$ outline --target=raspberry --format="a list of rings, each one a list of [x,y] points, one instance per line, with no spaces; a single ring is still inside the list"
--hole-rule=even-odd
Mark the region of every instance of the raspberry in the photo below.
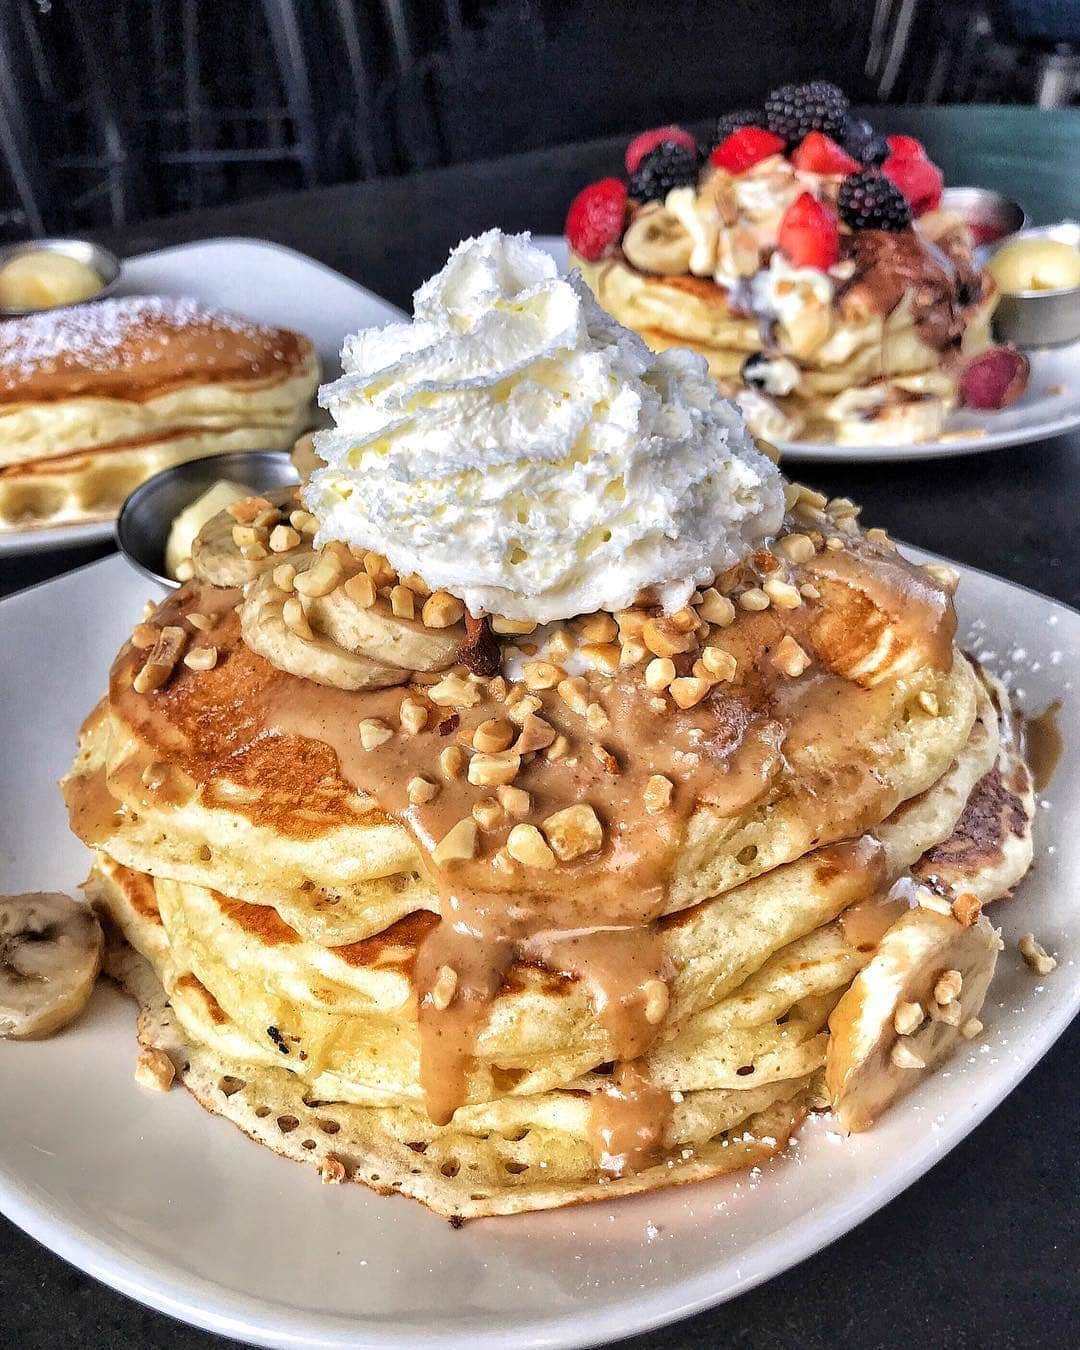
[[[580,256],[590,261],[596,261],[607,253],[622,235],[628,191],[620,179],[607,178],[589,185],[574,198],[568,210],[564,231],[572,249]]]
[[[709,162],[734,174],[743,173],[761,161],[784,150],[786,144],[779,136],[755,126],[746,126],[731,133],[710,153]]]
[[[859,170],[860,164],[824,133],[814,131],[808,134],[791,155],[791,163],[797,170],[824,175],[829,174],[846,175]]]
[[[1014,347],[1006,345],[989,349],[970,362],[960,376],[959,389],[961,401],[964,405],[982,410],[999,410],[1015,402],[1026,390],[1030,372],[1030,363],[1027,357]]]
[[[764,101],[765,126],[793,146],[805,138],[812,131],[821,131],[838,142],[843,135],[848,121],[848,100],[840,89],[826,81],[814,81],[801,85],[786,85],[772,91]]]
[[[903,194],[909,203],[914,216],[918,216],[929,210],[936,208],[940,202],[943,188],[943,176],[939,168],[926,158],[898,158],[894,153],[881,165],[881,171]]]
[[[897,231],[909,228],[911,221],[911,210],[905,197],[893,183],[876,171],[867,169],[845,177],[838,192],[838,207],[842,219],[854,229],[870,228]]]
[[[627,173],[632,174],[636,171],[644,157],[662,144],[679,145],[697,155],[697,143],[690,133],[675,125],[669,125],[640,133],[628,145],[625,154],[625,162]]]
[[[693,152],[684,146],[665,141],[645,155],[630,178],[628,191],[631,197],[638,201],[662,200],[674,188],[696,185],[699,166],[696,144]]]
[[[927,158],[925,148],[915,137],[899,134],[886,136],[891,155],[899,159],[922,159]]]
[[[796,266],[825,270],[839,259],[839,232],[836,218],[830,209],[808,192],[803,192],[788,208],[783,217],[779,228],[778,243],[782,252]]]
[[[842,142],[844,150],[863,165],[877,166],[883,163],[891,153],[889,145],[885,137],[876,132],[872,125],[864,119],[852,119],[849,123]]]
[[[723,114],[716,119],[712,144],[713,149],[724,140],[734,131],[747,126],[762,126],[764,119],[763,113],[759,110],[742,109]]]

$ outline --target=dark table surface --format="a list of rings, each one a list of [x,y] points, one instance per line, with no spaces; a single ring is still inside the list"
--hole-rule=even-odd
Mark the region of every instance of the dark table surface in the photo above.
[[[1017,1091],[926,1177],[847,1237],[766,1286],[678,1326],[624,1343],[636,1349],[725,1345],[810,1350],[839,1344],[875,1347],[1074,1347],[1080,1343],[1080,1207],[1077,1203],[1080,1027],[1075,1024]],[[222,234],[264,237],[303,250],[406,308],[414,286],[439,267],[457,239],[496,224],[508,230],[560,231],[568,198],[587,180],[621,170],[622,139],[593,142],[386,181],[283,196],[143,224],[104,238],[125,255]],[[809,466],[805,477],[832,495],[843,493],[865,504],[864,518],[887,526],[895,535],[1080,606],[1080,433],[1048,442],[973,456],[904,464]],[[1036,224],[1080,214],[1080,113],[1006,108],[931,108],[874,113],[880,126],[920,136],[951,182],[990,185],[1024,202]],[[142,1308],[78,1273],[0,1219],[0,1347],[145,1347],[184,1350],[225,1343]],[[110,551],[107,545],[0,561],[0,595],[50,577]]]

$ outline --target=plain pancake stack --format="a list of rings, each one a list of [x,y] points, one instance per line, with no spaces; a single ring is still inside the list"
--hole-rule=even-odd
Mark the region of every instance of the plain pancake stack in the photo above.
[[[230,451],[257,448],[288,449],[305,425],[320,371],[310,341],[291,331],[264,326],[187,300],[134,296],[40,314],[0,324],[0,533],[110,519],[131,490],[156,471],[184,460]]]
[[[414,1196],[453,1220],[541,1208],[714,1177],[780,1152],[808,1110],[832,1105],[845,1126],[863,1128],[973,1031],[1000,941],[980,907],[1010,890],[1030,863],[1031,788],[1005,692],[956,649],[949,581],[905,562],[881,532],[861,533],[850,505],[792,487],[783,535],[670,617],[648,603],[531,634],[468,620],[458,602],[341,545],[313,548],[314,521],[285,498],[242,503],[206,526],[193,555],[196,577],[139,623],[112,667],[108,695],[88,718],[65,790],[74,831],[96,851],[89,892],[114,928],[109,968],[140,1002],[139,1039],[167,1055],[199,1100],[281,1154],[317,1165],[324,1176]]]

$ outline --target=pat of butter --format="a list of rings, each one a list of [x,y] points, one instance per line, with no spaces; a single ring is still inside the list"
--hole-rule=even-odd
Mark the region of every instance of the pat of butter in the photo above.
[[[219,480],[174,519],[171,526],[165,550],[165,568],[167,575],[178,580],[177,571],[179,564],[190,557],[194,541],[202,528],[209,520],[236,502],[253,495],[253,490],[228,480]]]
[[[995,252],[988,265],[991,273],[1000,289],[1007,294],[1031,291],[1065,289],[1080,286],[1080,250],[1061,241],[1043,237],[1032,237],[1015,240]]]
[[[77,303],[90,299],[102,290],[102,278],[91,266],[67,255],[47,250],[37,250],[17,255],[0,270],[0,308],[36,310]]]

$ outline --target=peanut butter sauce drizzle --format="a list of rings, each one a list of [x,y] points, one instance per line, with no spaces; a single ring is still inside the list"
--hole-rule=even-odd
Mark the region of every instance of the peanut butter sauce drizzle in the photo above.
[[[334,751],[342,778],[406,828],[416,845],[423,869],[440,895],[441,920],[422,943],[415,966],[421,1082],[431,1120],[445,1125],[459,1105],[490,1094],[476,1057],[478,1039],[515,962],[583,981],[591,988],[599,1028],[582,1028],[582,1046],[618,1066],[610,1090],[595,1096],[592,1134],[597,1160],[623,1158],[622,1167],[644,1166],[657,1152],[671,1104],[647,1084],[639,1063],[663,1023],[670,977],[656,920],[666,912],[673,870],[694,808],[705,802],[720,816],[734,816],[763,797],[785,767],[800,775],[799,815],[808,848],[835,838],[838,820],[853,835],[880,818],[884,790],[869,768],[855,762],[834,780],[815,779],[813,747],[822,738],[846,740],[892,696],[891,682],[873,690],[819,667],[796,679],[780,673],[772,659],[783,636],[794,634],[812,651],[828,647],[830,635],[819,628],[824,607],[742,613],[723,636],[741,671],[735,684],[718,685],[694,708],[658,707],[636,668],[589,680],[588,700],[605,711],[605,730],[586,734],[584,720],[552,690],[534,691],[540,715],[570,747],[559,759],[542,751],[524,754],[512,786],[529,793],[528,813],[520,820],[505,813],[479,830],[475,855],[437,862],[437,846],[493,789],[438,770],[440,750],[469,745],[479,724],[509,711],[484,680],[472,681],[479,701],[451,712],[424,699],[425,684],[348,693],[280,673],[243,710],[255,723],[248,738],[296,737],[323,743]],[[860,557],[820,554],[804,572],[815,581],[871,595],[931,664],[949,667],[954,619],[946,593],[901,560],[860,548]],[[542,868],[512,859],[505,845],[516,823],[542,824],[556,811],[583,804],[591,806],[602,826],[602,844],[591,853]],[[127,648],[114,667],[110,696],[143,738],[167,752],[178,734],[150,697],[134,695],[130,681],[140,655]],[[202,588],[170,598],[154,620],[162,625],[195,608],[215,618],[207,641],[236,644],[236,593]],[[873,889],[873,841],[856,840],[822,862],[851,872],[854,902]],[[398,729],[405,698],[426,702],[429,723],[412,736]],[[673,785],[668,808],[650,813],[645,807],[646,783],[661,774]],[[395,733],[365,751],[357,729],[364,719],[377,719]],[[411,801],[408,784],[422,774],[439,787],[432,801]],[[147,787],[144,757],[139,781]]]
[[[1042,792],[1048,787],[1064,750],[1064,742],[1060,724],[1061,700],[1055,700],[1039,716],[1023,718],[1021,723],[1023,755],[1032,773],[1033,785],[1037,792]]]

